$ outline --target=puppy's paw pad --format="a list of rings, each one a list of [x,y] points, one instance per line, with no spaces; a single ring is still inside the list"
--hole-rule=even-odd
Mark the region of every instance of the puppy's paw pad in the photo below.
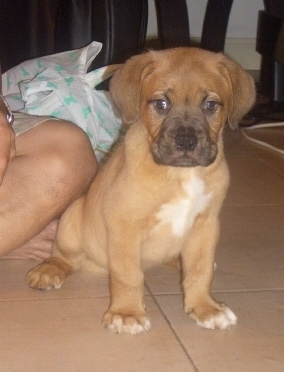
[[[143,332],[150,330],[151,326],[149,319],[145,316],[133,316],[129,315],[125,316],[117,314],[106,313],[103,320],[103,324],[105,328],[107,328],[115,333],[121,334],[124,333],[128,333],[132,335],[138,335]]]
[[[26,277],[26,281],[31,288],[38,289],[43,289],[47,290],[54,289],[58,289],[62,286],[65,276],[63,271],[57,266],[44,263],[42,263],[29,271]]]
[[[237,318],[230,308],[226,307],[225,307],[221,310],[220,310],[215,314],[208,317],[204,320],[196,320],[197,324],[202,327],[208,329],[223,329],[221,330],[229,329],[231,325],[235,325],[237,322]]]

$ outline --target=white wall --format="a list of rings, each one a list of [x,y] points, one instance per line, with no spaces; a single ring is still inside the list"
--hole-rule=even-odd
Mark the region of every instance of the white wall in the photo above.
[[[263,0],[234,0],[231,12],[227,31],[227,35],[225,49],[225,53],[243,65],[246,69],[259,69],[260,61],[260,56],[255,50],[258,13],[258,11],[264,9]],[[203,20],[206,8],[207,0],[187,0],[187,4],[189,17],[191,38],[198,40],[201,36]],[[148,37],[153,37],[157,36],[157,27],[154,0],[149,0],[149,12]]]

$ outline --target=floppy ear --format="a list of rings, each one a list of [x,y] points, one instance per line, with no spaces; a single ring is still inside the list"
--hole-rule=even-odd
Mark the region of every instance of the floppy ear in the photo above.
[[[237,129],[239,122],[242,118],[252,107],[255,102],[256,94],[254,81],[251,75],[244,71],[242,67],[236,63],[230,60],[225,57],[224,56],[221,62],[225,69],[225,74],[231,86],[231,91],[230,104],[228,118],[228,123],[232,129]]]
[[[122,119],[125,124],[133,124],[138,118],[140,107],[139,93],[140,93],[141,82],[153,71],[153,60],[154,52],[148,52],[131,58],[121,67],[114,74],[110,82],[110,93],[115,104],[122,115]]]

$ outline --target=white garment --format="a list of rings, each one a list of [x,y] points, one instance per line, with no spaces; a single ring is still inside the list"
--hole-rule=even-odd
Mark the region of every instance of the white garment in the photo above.
[[[120,118],[112,102],[109,92],[96,90],[96,86],[111,76],[120,65],[114,65],[106,66],[88,73],[87,71],[90,65],[100,51],[103,44],[97,42],[93,42],[81,49],[61,53],[26,61],[6,72],[2,77],[2,85],[3,93],[12,110],[42,116],[46,115],[70,121],[82,128],[89,137],[99,162],[120,135],[121,123]]]

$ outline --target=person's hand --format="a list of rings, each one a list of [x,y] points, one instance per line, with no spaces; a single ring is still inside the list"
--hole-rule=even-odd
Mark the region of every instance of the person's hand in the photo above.
[[[2,184],[6,170],[11,159],[16,155],[15,140],[15,134],[13,129],[9,123],[8,123],[4,114],[4,113],[0,112],[0,185]]]

